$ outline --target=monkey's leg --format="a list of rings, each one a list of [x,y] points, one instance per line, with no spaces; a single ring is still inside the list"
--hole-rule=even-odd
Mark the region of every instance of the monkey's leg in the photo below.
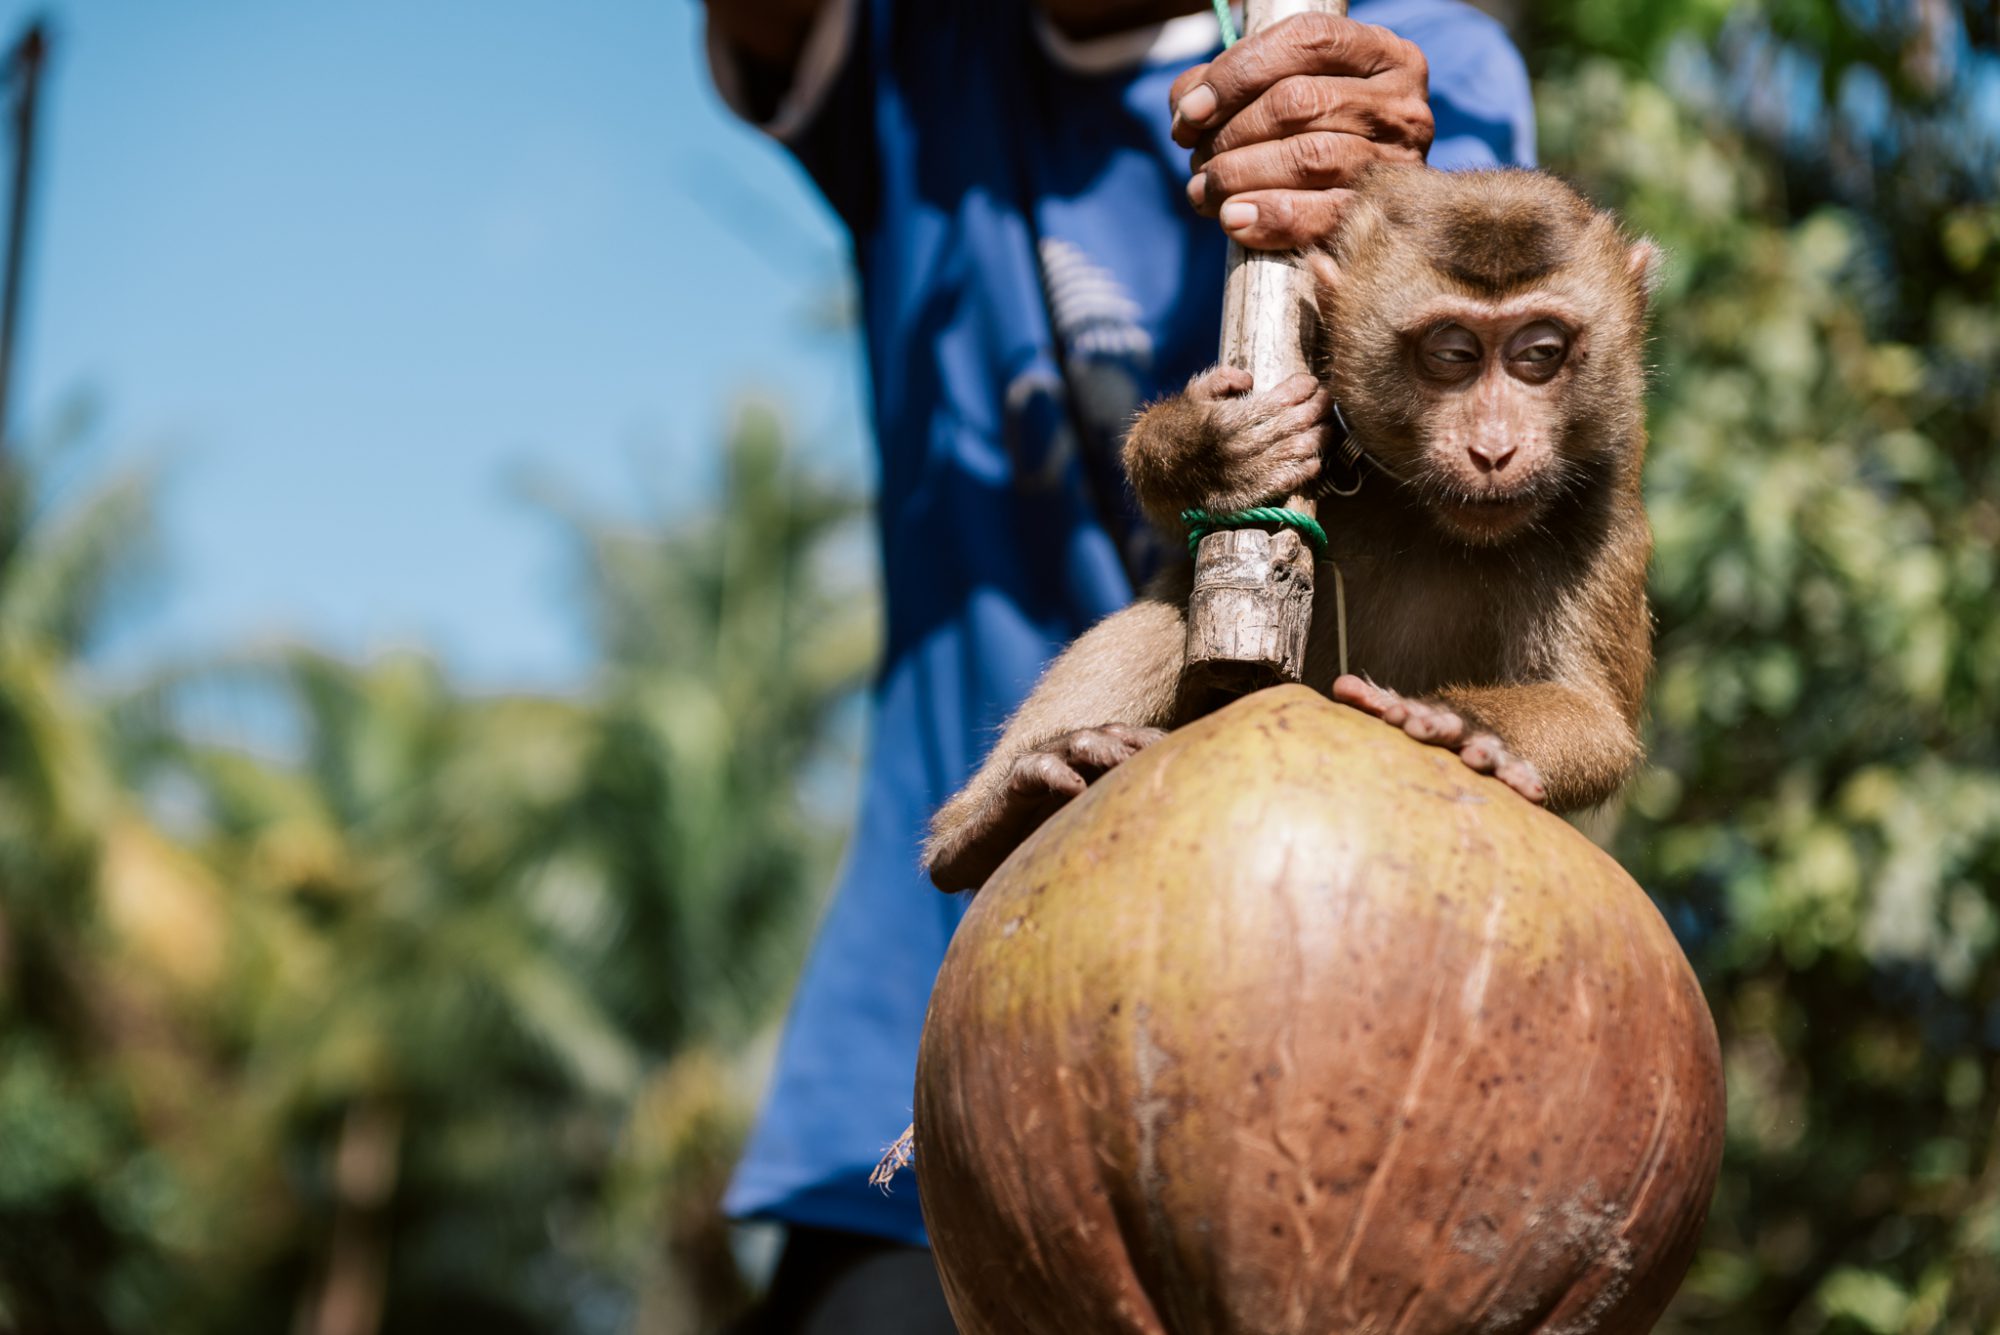
[[[1149,595],[1084,632],[1053,664],[1007,724],[992,752],[966,787],[943,806],[933,820],[923,859],[936,886],[947,892],[975,888],[1039,825],[1093,780],[1159,738],[1174,721],[1184,651],[1185,570],[1160,592],[1178,591],[1175,597]]]
[[[1528,799],[1563,812],[1591,806],[1612,797],[1637,765],[1641,751],[1633,724],[1602,694],[1556,682],[1447,688],[1431,699],[1412,699],[1351,674],[1335,679],[1332,697],[1399,727],[1415,739],[1454,750],[1471,768],[1497,777]]]

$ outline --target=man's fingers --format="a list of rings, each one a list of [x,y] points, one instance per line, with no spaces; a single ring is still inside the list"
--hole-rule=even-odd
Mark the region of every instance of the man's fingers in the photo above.
[[[1170,93],[1175,111],[1173,135],[1183,147],[1192,147],[1202,132],[1237,114],[1279,81],[1297,75],[1369,77],[1391,74],[1421,93],[1427,88],[1427,67],[1418,48],[1386,30],[1338,16],[1311,13],[1296,15],[1238,42],[1204,67],[1188,70],[1176,81]]]
[[[1385,87],[1377,80],[1298,75],[1282,80],[1246,108],[1198,140],[1190,160],[1196,172],[1213,156],[1246,146],[1317,131],[1357,135],[1379,145],[1405,147],[1418,157],[1427,152],[1434,135],[1434,120],[1428,103],[1418,90]]]
[[[1205,62],[1190,67],[1174,80],[1169,92],[1169,105],[1172,110],[1171,127],[1172,138],[1183,147],[1191,147],[1205,131],[1202,127],[1186,125],[1180,109],[1183,101],[1193,89],[1204,84],[1210,67],[1209,63]],[[1208,104],[1204,101],[1193,105],[1192,109],[1200,109]]]
[[[1233,197],[1220,207],[1220,220],[1229,237],[1247,248],[1261,250],[1292,250],[1326,241],[1337,231],[1340,220],[1354,192],[1339,189],[1318,191],[1294,190],[1260,190]]]
[[[1418,161],[1420,156],[1411,150],[1383,146],[1355,135],[1315,132],[1238,148],[1211,158],[1187,185],[1188,200],[1200,211],[1213,217],[1225,202],[1245,192],[1272,189],[1288,190],[1350,188],[1365,169],[1383,161]]]

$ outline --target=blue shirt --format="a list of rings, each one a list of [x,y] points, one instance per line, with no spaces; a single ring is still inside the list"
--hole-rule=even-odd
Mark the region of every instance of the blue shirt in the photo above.
[[[887,591],[887,654],[877,683],[858,830],[790,1011],[771,1088],[724,1205],[732,1213],[923,1242],[916,1192],[908,1176],[886,1195],[865,1178],[910,1119],[916,1049],[931,985],[965,903],[931,889],[916,860],[928,816],[965,781],[1050,657],[1087,626],[1123,605],[1164,548],[1136,519],[1116,463],[1119,436],[1138,405],[1176,389],[1216,357],[1225,244],[1219,228],[1186,205],[1187,154],[1169,140],[1168,87],[1181,69],[1220,50],[1212,17],[1170,23],[1153,50],[1114,60],[1054,38],[1026,0],[853,0],[818,102],[786,133],[789,144],[851,231],[859,270],[880,462],[879,523]],[[1532,163],[1532,111],[1524,66],[1499,25],[1457,0],[1356,0],[1353,17],[1392,28],[1426,53],[1437,132],[1430,162],[1445,169]],[[1159,50],[1192,35],[1206,50]]]

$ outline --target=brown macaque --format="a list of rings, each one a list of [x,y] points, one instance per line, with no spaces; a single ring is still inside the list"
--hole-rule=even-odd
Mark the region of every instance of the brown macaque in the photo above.
[[[1651,622],[1644,585],[1652,540],[1639,493],[1644,449],[1645,319],[1658,253],[1554,177],[1518,170],[1455,173],[1385,165],[1365,175],[1329,248],[1306,257],[1319,286],[1324,372],[1254,388],[1247,373],[1218,366],[1138,418],[1124,447],[1128,474],[1147,516],[1171,532],[1187,507],[1221,511],[1313,494],[1346,586],[1350,671],[1339,670],[1333,578],[1323,571],[1317,588],[1305,681],[1561,811],[1585,808],[1612,797],[1641,757],[1636,727],[1651,663]],[[1130,606],[1087,631],[1053,663],[971,782],[936,814],[924,859],[940,889],[973,889],[1055,809],[1191,713],[1179,690],[1190,568],[1182,562]],[[1343,444],[1334,427],[1336,403],[1349,431]]]

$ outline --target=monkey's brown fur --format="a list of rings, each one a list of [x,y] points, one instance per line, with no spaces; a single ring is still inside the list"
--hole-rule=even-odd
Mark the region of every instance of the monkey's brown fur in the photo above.
[[[1636,727],[1652,655],[1644,582],[1651,541],[1639,493],[1644,447],[1644,320],[1656,253],[1554,178],[1525,171],[1455,173],[1385,166],[1365,178],[1328,253],[1308,257],[1320,283],[1326,371],[1251,393],[1244,373],[1217,368],[1141,416],[1125,444],[1127,470],[1146,514],[1172,533],[1184,508],[1231,509],[1313,490],[1346,587],[1351,677],[1339,677],[1332,578],[1319,579],[1305,679],[1565,811],[1597,804],[1614,794],[1640,758]],[[924,857],[941,889],[973,888],[1055,808],[1187,714],[1179,693],[1189,567],[1164,574],[1137,602],[1087,631],[1052,665],[970,783],[937,813]],[[1366,463],[1326,461],[1328,403],[1337,401]],[[1361,490],[1349,498],[1330,489],[1360,476]]]

